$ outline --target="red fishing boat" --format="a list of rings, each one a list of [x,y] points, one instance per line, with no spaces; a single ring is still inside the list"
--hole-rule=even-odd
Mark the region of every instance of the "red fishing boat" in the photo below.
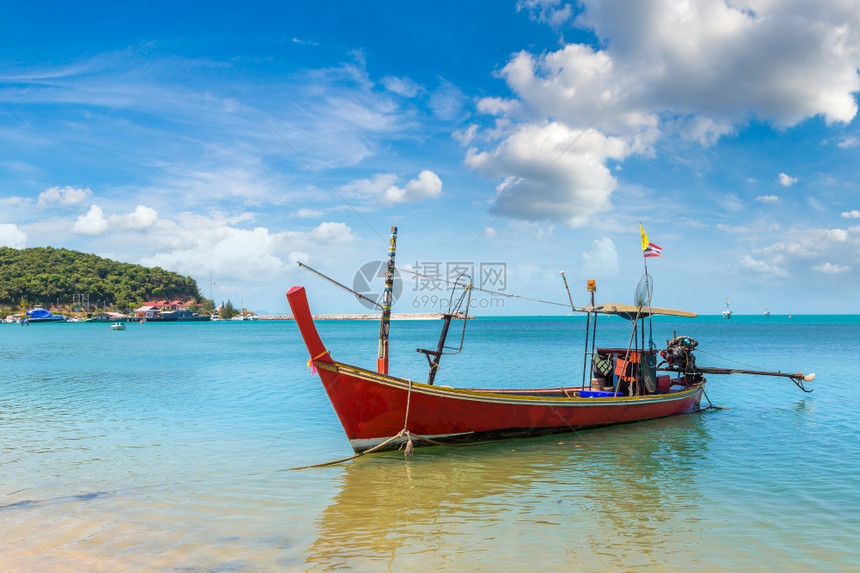
[[[304,287],[296,286],[286,293],[296,322],[327,393],[354,450],[359,452],[382,445],[393,448],[411,440],[415,445],[473,441],[541,435],[684,414],[698,410],[705,382],[701,376],[682,374],[670,379],[668,375],[659,380],[657,392],[638,395],[612,391],[587,389],[580,386],[539,389],[490,389],[456,388],[412,381],[334,361],[318,335],[308,304]],[[599,349],[598,353],[608,357],[629,389],[636,386],[625,373],[638,375],[641,356],[646,362],[653,354],[628,355],[625,349]],[[610,372],[612,378],[620,376]]]
[[[581,385],[535,389],[492,389],[434,385],[441,355],[460,352],[464,338],[461,334],[459,348],[448,347],[446,341],[452,320],[463,319],[463,334],[468,317],[459,308],[470,309],[471,281],[465,280],[455,283],[448,313],[443,314],[442,334],[435,350],[417,349],[426,355],[430,368],[427,382],[418,382],[388,374],[388,341],[396,230],[392,229],[382,309],[377,372],[335,361],[318,334],[303,286],[292,287],[286,296],[310,357],[309,364],[318,373],[354,451],[362,452],[406,446],[457,443],[542,435],[655,419],[700,411],[706,383],[703,373],[727,374],[741,371],[697,367],[693,352],[697,344],[691,337],[675,336],[663,351],[657,351],[651,338],[651,316],[696,317],[696,313],[650,307],[650,279],[647,270],[637,290],[637,305],[594,304],[595,282],[590,280],[591,305],[573,310],[587,314],[585,359]],[[603,348],[594,346],[597,315],[612,315],[630,320],[634,332],[625,348]],[[742,371],[746,373],[788,376],[800,387],[815,375]],[[462,293],[455,303],[453,294],[459,286]]]

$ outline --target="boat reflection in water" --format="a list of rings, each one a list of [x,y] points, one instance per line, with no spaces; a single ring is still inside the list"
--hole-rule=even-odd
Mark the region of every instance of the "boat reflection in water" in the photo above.
[[[709,438],[699,415],[663,419],[640,424],[523,440],[511,440],[467,447],[431,448],[405,461],[398,453],[358,458],[342,469],[338,493],[316,522],[318,531],[305,562],[311,570],[414,570],[483,569],[521,571],[533,569],[538,562],[543,570],[619,570],[637,567],[665,567],[673,558],[689,564],[689,555],[679,555],[679,547],[688,541],[691,552],[702,540],[704,525],[678,518],[702,502],[702,492],[687,484],[695,484],[694,467],[706,458]]]

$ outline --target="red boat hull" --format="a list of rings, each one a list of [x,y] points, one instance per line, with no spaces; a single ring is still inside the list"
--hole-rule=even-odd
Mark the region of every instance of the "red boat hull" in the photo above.
[[[476,441],[564,432],[587,428],[640,421],[688,413],[698,410],[704,387],[703,381],[678,392],[648,395],[594,398],[579,396],[579,388],[558,388],[535,390],[467,389],[423,384],[378,373],[333,361],[320,340],[312,319],[303,287],[293,287],[287,295],[295,318],[328,395],[354,450],[360,452],[384,443],[389,448],[398,447],[407,437],[393,438],[405,430],[417,446],[423,443]]]

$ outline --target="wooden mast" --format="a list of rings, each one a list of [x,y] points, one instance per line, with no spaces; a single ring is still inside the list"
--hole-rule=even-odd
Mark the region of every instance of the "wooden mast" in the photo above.
[[[397,228],[392,225],[390,240],[388,250],[387,267],[385,273],[385,284],[382,303],[382,313],[379,336],[377,367],[377,371],[382,374],[388,374],[389,366],[389,342],[390,318],[393,294],[393,284],[395,265],[395,261]]]

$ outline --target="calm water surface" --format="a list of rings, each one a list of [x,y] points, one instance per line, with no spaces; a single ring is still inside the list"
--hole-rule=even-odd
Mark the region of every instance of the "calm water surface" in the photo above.
[[[0,325],[0,571],[425,571],[429,570],[542,571],[855,571],[860,569],[860,452],[854,404],[860,369],[860,317],[736,317],[726,322],[717,317],[655,322],[655,340],[661,347],[674,331],[698,339],[702,365],[818,372],[814,394],[804,394],[785,378],[710,377],[707,398],[724,410],[599,430],[465,447],[418,448],[410,460],[395,452],[367,456],[345,464],[295,471],[289,468],[333,460],[353,453],[318,380],[306,368],[307,355],[292,322],[168,324],[129,324],[127,331],[111,332],[106,324]],[[470,323],[463,355],[444,358],[437,384],[511,387],[580,383],[584,318],[481,319]],[[426,360],[414,348],[435,348],[439,322],[393,322],[392,373],[420,381],[426,377]],[[335,358],[370,368],[375,365],[376,322],[324,322],[319,330]],[[629,334],[624,320],[602,320],[597,337],[606,345],[625,345]]]

